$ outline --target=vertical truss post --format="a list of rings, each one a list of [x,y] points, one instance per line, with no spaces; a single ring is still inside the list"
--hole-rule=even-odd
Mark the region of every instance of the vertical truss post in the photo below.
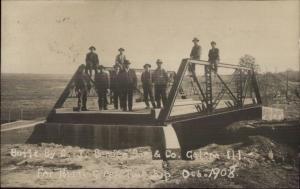
[[[243,95],[243,74],[241,69],[239,69],[237,73],[238,74],[236,78],[236,83],[237,99],[237,107],[242,107],[243,105],[243,99],[242,101]]]
[[[206,88],[206,92],[205,97],[206,95],[207,108],[208,112],[212,112],[212,84],[211,70],[211,66],[209,65],[205,65],[205,78]]]

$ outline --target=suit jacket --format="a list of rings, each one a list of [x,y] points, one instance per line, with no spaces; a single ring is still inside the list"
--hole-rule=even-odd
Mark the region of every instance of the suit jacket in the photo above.
[[[122,54],[118,54],[116,57],[115,62],[115,64],[117,64],[123,67],[124,63],[126,59],[126,56],[124,54],[120,55]]]
[[[97,54],[93,52],[89,52],[86,56],[86,64],[90,66],[93,65],[93,66],[98,65],[99,65],[99,61],[98,56]]]
[[[149,70],[149,72],[144,71],[141,76],[141,81],[143,86],[151,86],[152,84],[152,74]]]
[[[158,69],[154,70],[152,77],[153,83],[156,85],[167,85],[168,80],[168,76],[166,71],[163,69]]]
[[[120,75],[121,71],[120,70],[117,74],[116,71],[112,71],[110,75],[110,87],[112,90],[116,90],[119,89],[120,85],[120,80],[121,82]]]
[[[209,60],[207,61],[212,62],[217,62],[215,61],[219,60],[219,49],[217,48],[213,48],[215,49],[210,49],[209,51],[208,58],[209,56]]]
[[[194,45],[191,51],[190,55],[191,59],[198,60],[200,60],[201,52],[201,46],[199,45]]]
[[[108,73],[102,72],[98,72],[97,74],[96,72],[95,79],[95,86],[97,90],[105,90],[109,88],[111,86],[109,86],[110,84],[109,77]]]
[[[91,86],[90,79],[88,78],[89,76],[85,73],[84,72],[82,73],[77,74],[77,76],[75,78],[75,90],[88,91],[90,90]]]
[[[135,71],[133,69],[129,69],[127,72],[126,69],[125,69],[120,72],[120,81],[121,87],[131,87],[136,88],[137,86],[137,77]]]

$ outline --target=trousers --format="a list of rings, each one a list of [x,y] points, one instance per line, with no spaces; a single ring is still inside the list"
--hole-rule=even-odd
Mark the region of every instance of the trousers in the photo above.
[[[121,105],[123,110],[126,111],[128,106],[128,108],[129,112],[130,111],[132,110],[133,98],[133,92],[134,88],[131,86],[126,87],[122,88]]]
[[[144,100],[147,107],[149,107],[149,99],[150,97],[150,101],[154,109],[156,107],[154,99],[152,90],[152,86],[150,85],[144,84],[146,85],[143,85]]]
[[[167,86],[165,85],[155,85],[155,97],[157,108],[161,108],[161,100],[162,102],[164,107],[166,107],[167,101],[166,90]]]

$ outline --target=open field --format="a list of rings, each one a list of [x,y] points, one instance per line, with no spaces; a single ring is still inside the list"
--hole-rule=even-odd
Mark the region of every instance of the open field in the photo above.
[[[49,75],[27,74],[1,74],[1,122],[4,120],[17,120],[22,118],[25,119],[33,119],[46,116],[62,92],[71,76],[72,75]]]

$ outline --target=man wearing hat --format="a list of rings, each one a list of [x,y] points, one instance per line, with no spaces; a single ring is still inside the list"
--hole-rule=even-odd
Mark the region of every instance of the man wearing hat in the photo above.
[[[97,66],[99,65],[99,61],[98,56],[94,51],[97,49],[93,46],[92,46],[90,47],[89,48],[90,52],[86,55],[86,73],[88,73],[91,77],[92,73],[92,70],[95,70],[95,74],[97,70]]]
[[[87,96],[91,88],[90,80],[88,75],[85,73],[85,69],[86,67],[83,63],[79,68],[74,81],[75,85],[75,92],[78,98],[78,102],[77,105],[78,105],[75,109],[74,107],[74,111],[87,111],[86,102],[87,104]]]
[[[95,77],[95,86],[98,96],[98,102],[99,110],[107,110],[107,102],[108,104],[107,98],[107,94],[109,87],[110,89],[109,74],[104,71],[104,67],[101,65],[98,66],[99,72],[96,72]]]
[[[124,65],[126,58],[126,56],[124,54],[125,49],[124,48],[120,48],[118,49],[119,53],[116,57],[115,62],[115,64],[119,65],[121,69],[124,69]]]
[[[215,70],[216,73],[217,71],[217,65],[219,61],[220,57],[219,59],[219,50],[220,49],[216,48],[216,43],[217,42],[213,41],[211,43],[212,48],[209,51],[208,57],[209,57],[208,61],[209,61],[213,70]]]
[[[129,111],[132,111],[133,99],[133,92],[134,90],[137,86],[137,77],[135,71],[132,69],[130,69],[130,64],[131,64],[129,60],[125,60],[124,63],[124,69],[121,71],[120,76],[120,83],[122,92],[121,99],[121,103],[123,111],[127,111],[127,105]]]
[[[167,102],[167,98],[166,93],[168,78],[167,72],[162,68],[162,63],[163,63],[159,58],[156,63],[157,64],[157,68],[153,73],[153,78],[152,78],[154,85],[155,93],[155,97],[157,108],[161,108],[161,99],[164,107],[165,107]]]
[[[192,41],[194,44],[194,45],[191,51],[190,55],[190,59],[196,60],[200,60],[201,52],[201,46],[198,44],[199,40],[199,39],[195,37]],[[192,64],[189,68],[189,70],[190,72],[195,71],[195,64]]]
[[[148,97],[150,97],[150,100],[153,108],[157,107],[156,106],[154,100],[152,89],[152,74],[150,70],[151,66],[150,64],[145,64],[144,67],[144,71],[141,76],[142,88],[143,86],[144,99],[146,106],[147,110],[148,109],[150,108],[149,104]]]
[[[120,66],[117,64],[114,65],[114,70],[111,72],[110,77],[110,87],[113,97],[114,108],[117,109],[119,108],[119,102],[121,108],[121,100],[120,77]]]

